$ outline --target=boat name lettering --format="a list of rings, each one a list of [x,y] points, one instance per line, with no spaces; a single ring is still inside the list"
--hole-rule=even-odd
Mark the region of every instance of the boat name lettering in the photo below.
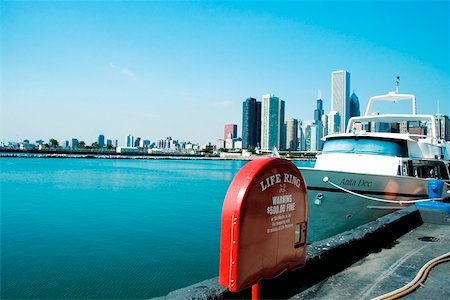
[[[261,191],[265,191],[268,188],[276,184],[285,183],[289,183],[297,187],[298,188],[300,188],[301,184],[301,180],[294,175],[288,173],[284,173],[282,177],[282,174],[276,174],[269,176],[260,182],[261,190]]]
[[[362,179],[356,180],[358,179],[349,179],[343,178],[341,182],[340,181],[340,185],[348,186],[365,187],[371,187],[371,186],[373,182]]]

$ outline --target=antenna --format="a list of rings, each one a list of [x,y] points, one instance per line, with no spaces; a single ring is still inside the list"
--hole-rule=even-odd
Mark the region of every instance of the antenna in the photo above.
[[[398,95],[398,88],[400,80],[400,76],[397,76],[395,83],[396,88],[395,91]]]
[[[439,100],[437,100],[437,114],[438,130],[438,137],[439,139],[444,138],[441,135],[442,127],[441,118],[440,109]]]

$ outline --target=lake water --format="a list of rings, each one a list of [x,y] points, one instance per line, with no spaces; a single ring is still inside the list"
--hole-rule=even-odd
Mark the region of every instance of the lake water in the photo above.
[[[0,186],[1,194],[1,298],[65,298],[114,299],[147,298],[165,295],[171,291],[218,275],[218,268],[221,210],[226,191],[234,176],[246,162],[242,161],[198,160],[193,161],[173,160],[26,158],[4,158],[0,158],[1,170]],[[295,162],[299,165],[312,164],[312,162]]]

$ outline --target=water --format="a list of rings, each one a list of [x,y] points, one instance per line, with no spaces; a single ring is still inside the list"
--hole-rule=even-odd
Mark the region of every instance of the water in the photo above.
[[[1,158],[1,298],[87,298],[91,299],[146,298],[161,296],[175,289],[217,276],[218,268],[221,210],[224,197],[233,177],[246,162],[242,161],[212,161],[88,159],[37,158]]]

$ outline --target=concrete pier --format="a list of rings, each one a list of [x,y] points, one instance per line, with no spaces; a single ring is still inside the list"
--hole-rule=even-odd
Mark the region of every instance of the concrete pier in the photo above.
[[[306,267],[292,272],[283,274],[275,279],[262,281],[261,297],[265,299],[371,299],[401,287],[413,279],[421,267],[428,261],[450,251],[450,215],[437,210],[423,210],[412,206],[395,212],[352,230],[340,234],[325,240],[308,245]],[[238,293],[232,293],[218,284],[216,277],[185,288],[171,292],[163,299],[244,299],[252,297],[249,289]],[[447,282],[450,277],[450,263],[446,262],[433,268],[423,286],[407,296],[406,299],[450,299],[450,287]]]

